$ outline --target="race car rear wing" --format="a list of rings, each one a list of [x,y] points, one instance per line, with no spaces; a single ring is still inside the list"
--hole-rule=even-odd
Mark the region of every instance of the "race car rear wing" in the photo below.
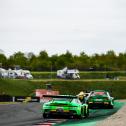
[[[70,99],[77,98],[77,96],[69,95],[43,95],[43,97],[54,98],[69,98]]]

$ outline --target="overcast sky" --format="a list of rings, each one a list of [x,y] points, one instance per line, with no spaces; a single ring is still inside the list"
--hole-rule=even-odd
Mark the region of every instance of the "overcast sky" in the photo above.
[[[65,53],[67,49],[74,54],[78,54],[83,51],[89,54],[100,53],[104,53],[109,50],[113,50],[118,53],[119,52],[126,52],[126,0],[0,0],[0,48],[4,51],[6,55],[10,55],[17,51],[28,52],[32,52],[38,54],[41,50],[45,50],[51,55],[56,54],[60,54]]]

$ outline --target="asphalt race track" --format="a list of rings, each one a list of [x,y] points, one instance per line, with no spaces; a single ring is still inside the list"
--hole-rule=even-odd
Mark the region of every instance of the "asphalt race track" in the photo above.
[[[114,109],[90,109],[90,114],[88,118],[87,119],[79,120],[67,120],[69,121],[62,123],[64,124],[58,125],[61,126],[95,126],[97,122],[103,120],[109,116],[117,112],[125,103],[119,102],[115,102],[115,106]]]
[[[41,126],[38,124],[41,124],[47,120],[42,119],[42,116],[40,110],[40,103],[19,103],[17,104],[12,104],[4,105],[0,105],[0,126]],[[60,126],[93,126],[95,124],[99,121],[104,119],[114,113],[122,107],[123,103],[119,102],[115,102],[115,106],[114,109],[91,109],[90,112],[90,116],[86,119],[81,120],[77,119],[72,119],[65,121],[63,121],[63,123],[57,125]]]
[[[27,103],[20,103],[22,104],[18,103],[20,104],[14,104],[4,105],[0,105],[0,126],[31,126],[36,123],[42,121],[40,110],[40,103],[31,103],[25,104]]]

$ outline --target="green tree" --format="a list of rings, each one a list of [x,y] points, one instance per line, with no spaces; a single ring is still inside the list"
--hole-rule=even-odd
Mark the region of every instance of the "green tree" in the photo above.
[[[117,64],[118,68],[120,68],[122,70],[126,70],[126,53],[119,53],[118,60],[117,59]]]
[[[6,67],[7,63],[7,59],[5,55],[4,54],[0,54],[0,67]]]
[[[39,54],[38,58],[41,60],[46,60],[50,57],[48,57],[48,53],[44,50],[45,51],[41,51]]]
[[[34,62],[33,60],[32,66],[33,64],[33,69],[39,71],[49,71],[51,66],[51,63],[47,52],[45,50],[40,52],[38,58],[37,56]]]
[[[106,57],[104,60],[104,62],[105,62],[107,67],[111,69],[109,70],[116,70],[117,68],[117,57],[114,51],[113,50],[109,50],[108,52],[107,50]]]
[[[56,53],[54,56],[53,54],[50,58],[51,66],[53,71],[56,71],[58,69],[57,65],[57,61],[59,57],[58,56]]]
[[[27,59],[24,55],[24,53],[20,52],[16,52],[18,53],[14,53],[11,57],[10,55],[9,62],[11,64],[9,64],[12,68],[12,66],[15,67],[13,66],[18,65],[22,68],[25,68],[28,64]]]
[[[72,53],[68,51],[67,50],[65,54],[61,54],[58,58],[56,64],[58,69],[61,69],[67,66],[69,68],[71,68],[74,61]]]

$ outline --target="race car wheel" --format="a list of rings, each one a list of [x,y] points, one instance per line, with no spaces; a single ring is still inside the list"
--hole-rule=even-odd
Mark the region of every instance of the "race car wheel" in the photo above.
[[[72,115],[68,118],[72,119],[76,118]]]
[[[48,118],[50,116],[48,114],[44,113],[43,114],[43,118]]]
[[[87,112],[85,107],[84,114],[84,115],[86,119],[89,115],[89,108],[87,108]]]
[[[81,119],[83,119],[85,117],[84,114],[84,108],[81,108],[81,113],[79,117]]]
[[[113,109],[114,107],[115,106],[111,105],[110,104],[109,109]]]

